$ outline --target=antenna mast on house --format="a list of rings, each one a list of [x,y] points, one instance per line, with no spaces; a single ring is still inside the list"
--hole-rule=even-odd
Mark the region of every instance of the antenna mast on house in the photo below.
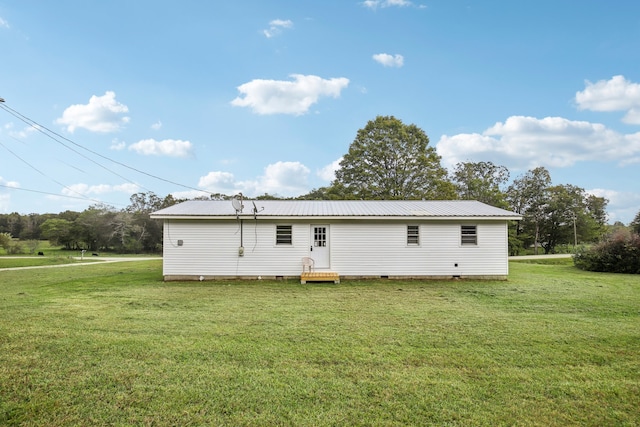
[[[258,211],[258,209],[254,201],[252,201],[253,207],[254,220],[255,219],[257,219],[257,213],[258,213],[264,210],[264,207],[261,207]]]
[[[244,194],[240,193],[232,199],[232,205],[236,212],[236,216],[239,221],[240,233],[240,245],[238,249],[238,257],[244,257],[243,234],[243,220],[239,216],[242,212],[244,207],[243,202],[243,195]]]

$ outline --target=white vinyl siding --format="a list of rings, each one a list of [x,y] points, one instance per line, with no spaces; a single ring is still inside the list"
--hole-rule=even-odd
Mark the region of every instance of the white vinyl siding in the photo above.
[[[412,264],[414,269],[420,267],[421,260],[420,251],[416,251],[414,247],[407,247],[406,225],[401,223],[379,223],[373,222],[363,223],[344,222],[332,224],[331,259],[332,257],[331,269],[346,275],[384,275],[407,274],[407,265]],[[374,240],[380,244],[372,244],[372,236],[376,236]]]
[[[508,237],[506,222],[486,221],[475,224],[477,235],[481,236],[477,245],[461,245],[461,225],[454,222],[429,224],[427,231],[428,239],[423,239],[423,247],[426,247],[430,254],[427,260],[428,269],[435,275],[456,276],[483,275],[508,275],[508,249],[507,245]]]
[[[292,227],[292,244],[274,246],[274,238],[275,228],[272,222],[244,220],[241,234],[239,221],[201,220],[166,220],[164,226],[163,275],[214,276],[267,276],[292,275],[301,274],[301,258],[308,255],[309,247],[309,239],[308,224],[286,224]],[[242,257],[238,256],[241,238],[245,253]],[[177,239],[183,240],[183,246],[177,246]]]
[[[508,275],[507,222],[503,220],[476,221],[477,245],[461,245],[461,223],[454,220],[426,220],[419,223],[419,245],[408,245],[408,225],[402,220],[335,220],[329,224],[331,229],[327,244],[330,248],[330,260],[328,269],[344,276],[439,276]],[[312,245],[309,219],[283,223],[266,220],[234,220],[165,220],[163,275],[168,276],[225,276],[246,277],[269,276],[298,276],[302,270],[301,258],[309,255]],[[274,245],[277,225],[291,226],[291,245]],[[239,247],[244,247],[244,256],[239,256]],[[184,245],[178,246],[178,240],[182,240]]]
[[[489,221],[476,224],[477,231],[483,235],[481,250],[474,246],[460,246],[460,223],[453,221],[432,221],[423,223],[420,227],[420,247],[408,246],[406,238],[406,225],[376,222],[355,224],[347,222],[332,224],[331,259],[331,269],[345,275],[418,276],[437,276],[508,275],[507,230],[506,221]],[[379,241],[384,241],[385,245],[371,245],[371,233],[376,235]]]

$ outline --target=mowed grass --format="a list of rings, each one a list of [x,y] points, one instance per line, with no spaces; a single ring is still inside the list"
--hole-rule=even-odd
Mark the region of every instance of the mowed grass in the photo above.
[[[598,274],[579,271],[566,262],[555,265],[512,263],[509,281],[344,281],[340,284],[301,284],[295,281],[162,282],[160,260],[22,271],[0,271],[0,425],[40,426],[91,425],[341,426],[448,425],[469,426],[638,425],[640,418],[640,276]]]

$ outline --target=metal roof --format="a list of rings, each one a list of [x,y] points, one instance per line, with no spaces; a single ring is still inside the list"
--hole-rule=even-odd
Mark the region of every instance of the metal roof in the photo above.
[[[336,218],[373,217],[423,217],[446,218],[486,218],[519,220],[521,215],[476,201],[459,200],[447,201],[368,200],[322,200],[318,201],[302,200],[244,200],[242,212],[236,212],[231,200],[218,201],[191,200],[152,213],[152,218],[198,218],[251,217],[255,214],[259,217],[313,217]]]

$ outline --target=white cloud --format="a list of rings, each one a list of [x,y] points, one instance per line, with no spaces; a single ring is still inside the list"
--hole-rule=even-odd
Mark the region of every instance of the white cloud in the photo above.
[[[69,106],[63,113],[62,117],[58,118],[55,122],[66,126],[68,131],[72,133],[78,128],[83,128],[93,132],[97,132],[106,133],[120,130],[123,126],[129,122],[130,118],[123,115],[128,112],[128,107],[116,101],[114,91],[108,91],[102,96],[92,96],[87,104],[77,104]]]
[[[392,7],[406,7],[414,5],[411,1],[405,0],[366,0],[362,2],[363,6],[370,9],[375,10],[379,7],[381,8]]]
[[[624,122],[628,124],[640,124],[640,108],[631,108],[625,115],[622,120]]]
[[[273,37],[281,33],[283,29],[293,28],[293,22],[290,20],[285,20],[277,19],[269,22],[269,28],[264,30],[263,29],[263,34],[268,38]]]
[[[238,159],[234,158],[229,158],[231,159],[220,159],[219,162],[220,164],[225,165],[230,165],[236,163],[237,163]]]
[[[627,81],[623,75],[617,75],[608,80],[601,80],[595,83],[585,81],[586,87],[583,91],[576,92],[575,101],[579,110],[602,111],[628,111],[622,121],[631,124],[640,124],[640,84]]]
[[[298,162],[284,162],[280,161],[266,166],[264,175],[260,177],[255,186],[255,191],[259,194],[267,193],[275,195],[286,196],[292,196],[297,195],[307,190],[308,186],[307,182],[310,171],[306,166]],[[249,189],[252,185],[248,185]]]
[[[38,125],[32,125],[34,126],[30,126],[26,127],[19,131],[15,131],[11,130],[9,132],[9,136],[19,139],[24,139],[28,138],[29,135],[35,132],[39,129]]]
[[[20,186],[18,182],[14,181],[7,181],[3,178],[0,175],[0,184],[5,187],[14,188],[20,188]]]
[[[174,198],[179,199],[190,199],[203,198],[209,199],[209,191],[207,190],[200,191],[196,190],[186,190],[184,191],[178,191],[170,193]],[[213,190],[212,193],[216,193]],[[226,193],[220,193],[223,194],[228,194]]]
[[[310,172],[308,168],[299,162],[285,162],[279,161],[266,167],[263,175],[253,180],[237,181],[235,177],[232,173],[220,171],[209,172],[206,176],[201,177],[199,181],[198,186],[207,191],[213,193],[219,193],[230,195],[241,192],[248,197],[255,197],[266,193],[283,197],[295,196],[308,191],[308,177]]]
[[[603,197],[607,199],[610,203],[619,204],[629,195],[615,190],[595,188],[596,189],[584,190],[589,194],[599,197]]]
[[[379,54],[375,54],[372,56],[375,61],[381,64],[386,67],[397,67],[399,68],[403,66],[404,62],[404,58],[402,55],[398,54],[393,55],[385,53],[381,53]]]
[[[115,138],[115,139],[112,140],[111,145],[109,148],[112,150],[116,151],[120,151],[126,148],[126,143]]]
[[[0,212],[8,212],[10,207],[11,195],[8,193],[4,193],[0,192]]]
[[[317,171],[317,176],[318,176],[325,181],[332,182],[335,178],[335,173],[340,167],[340,163],[344,157],[341,157]]]
[[[155,123],[151,125],[151,129],[156,130],[158,130],[162,128],[162,122],[160,120]]]
[[[312,75],[292,74],[293,81],[284,81],[256,79],[241,85],[237,89],[245,97],[238,97],[231,101],[232,106],[250,107],[254,113],[263,115],[274,114],[288,114],[299,115],[307,113],[312,104],[316,104],[321,96],[339,97],[341,90],[347,87],[349,83],[348,78],[339,78],[325,79]]]
[[[531,168],[536,166],[557,167],[566,167],[582,161],[617,161],[622,165],[637,162],[640,158],[640,133],[622,135],[600,124],[581,121],[573,121],[559,117],[547,117],[542,119],[520,116],[511,116],[504,123],[499,122],[482,133],[462,134],[451,136],[443,135],[437,144],[437,150],[446,166],[451,166],[461,161],[488,160],[513,168]]]
[[[80,195],[87,196],[100,195],[110,193],[119,192],[117,193],[133,194],[139,191],[139,186],[131,183],[126,183],[118,185],[101,184],[95,185],[90,185],[82,183],[74,184],[62,189],[61,193],[66,196],[78,197]]]
[[[235,194],[237,191],[236,182],[233,174],[228,172],[216,171],[212,171],[205,176],[201,177],[198,183],[198,186],[212,193],[231,194]]]
[[[10,27],[9,23],[4,19],[1,16],[0,18],[0,28],[2,28],[9,29]]]
[[[5,192],[7,189],[4,187],[13,188],[20,188],[19,182],[13,181],[7,181],[0,176],[0,212],[6,212],[10,209],[11,195],[9,192]]]
[[[160,141],[156,141],[155,139],[145,139],[133,144],[129,146],[129,149],[143,155],[150,155],[174,157],[179,157],[184,158],[192,155],[193,147],[190,141],[168,139]]]
[[[596,189],[585,190],[588,194],[592,194],[598,197],[605,197],[609,202],[607,209],[609,216],[609,224],[618,221],[625,223],[629,223],[640,210],[640,193],[624,192],[613,190],[596,188]]]

